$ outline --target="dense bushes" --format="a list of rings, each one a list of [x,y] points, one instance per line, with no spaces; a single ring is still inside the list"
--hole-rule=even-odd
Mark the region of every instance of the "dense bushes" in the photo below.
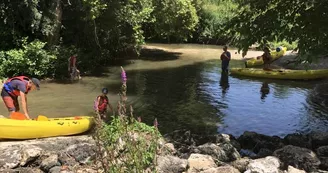
[[[33,42],[28,43],[26,38],[21,40],[21,43],[18,48],[5,51],[0,51],[0,76],[6,77],[10,77],[14,75],[30,75],[39,77],[50,76],[54,70],[54,66],[53,65],[57,58],[55,55],[44,49],[45,43],[37,40],[31,41]]]

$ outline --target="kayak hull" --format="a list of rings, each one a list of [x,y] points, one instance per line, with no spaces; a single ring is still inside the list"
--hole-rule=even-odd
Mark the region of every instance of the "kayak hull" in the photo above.
[[[259,66],[264,64],[263,58],[262,57],[258,59],[256,58],[258,57],[253,57],[255,58],[250,59],[245,62],[246,67],[249,68],[247,67],[252,67]],[[285,55],[285,54],[287,50],[287,48],[285,47],[283,47],[282,50],[281,49],[278,53],[276,50],[270,52],[272,57],[272,61],[271,62],[276,60]]]
[[[272,69],[271,71],[267,71],[262,69],[252,68],[231,68],[230,71],[232,75],[236,75],[253,77],[262,78],[282,79],[297,80],[305,80],[318,79],[327,78],[328,76],[328,69],[316,70],[297,70],[277,69]]]
[[[88,131],[92,126],[94,122],[93,117],[83,116],[77,117],[55,118],[48,118],[48,121],[26,120],[19,120],[4,118],[0,118],[0,139],[29,139],[42,138],[60,136],[66,136],[70,135],[79,134]]]

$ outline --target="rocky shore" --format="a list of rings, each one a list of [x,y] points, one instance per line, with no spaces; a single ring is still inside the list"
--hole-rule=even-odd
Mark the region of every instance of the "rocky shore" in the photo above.
[[[321,69],[328,69],[328,58],[326,57],[322,57],[314,59],[313,62],[310,63],[297,59],[297,54],[295,53],[291,53],[289,50],[284,56],[278,59],[271,64],[274,66],[280,68],[290,69],[299,70],[304,70],[308,69],[312,70]]]
[[[198,172],[207,173],[304,173],[312,173],[327,172],[328,168],[328,133],[313,133],[305,135],[297,134],[290,134],[283,138],[275,136],[267,136],[251,132],[246,132],[237,138],[230,135],[222,134],[207,136],[203,136],[192,134],[188,131],[176,131],[172,133],[165,135],[163,140],[159,144],[159,153],[156,159],[158,173],[194,173]],[[0,142],[0,173],[10,172],[39,173],[43,172],[58,173],[60,172],[65,173],[73,172],[79,173],[102,172],[100,163],[95,159],[97,153],[95,141],[89,136],[83,136],[61,137],[21,141]]]

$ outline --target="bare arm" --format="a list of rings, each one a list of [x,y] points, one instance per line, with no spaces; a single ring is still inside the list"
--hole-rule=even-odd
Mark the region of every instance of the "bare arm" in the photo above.
[[[100,100],[100,97],[97,98],[96,106],[96,110],[98,113],[99,109],[98,108]]]
[[[30,119],[29,114],[28,116],[27,102],[27,98],[24,92],[20,91],[21,101],[23,110],[26,117],[26,118]]]

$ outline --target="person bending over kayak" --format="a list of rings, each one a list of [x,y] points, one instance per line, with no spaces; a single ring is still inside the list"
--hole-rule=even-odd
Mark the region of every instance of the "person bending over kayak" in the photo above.
[[[4,84],[1,92],[1,96],[3,100],[5,105],[10,113],[9,118],[12,113],[20,111],[19,110],[18,96],[22,97],[21,98],[21,103],[23,108],[24,114],[28,120],[29,119],[30,119],[28,112],[27,103],[27,94],[31,91],[35,90],[36,89],[40,90],[40,82],[39,80],[35,78],[31,78],[31,79],[25,76],[17,76],[7,80]]]
[[[96,111],[100,116],[99,118],[106,121],[107,117],[106,115],[107,111],[107,106],[111,109],[112,113],[113,111],[112,105],[109,102],[109,100],[107,96],[108,92],[108,89],[107,88],[103,88],[102,90],[102,94],[98,96],[97,97],[95,101],[94,108]]]
[[[256,58],[258,58],[258,59],[262,57],[264,63],[263,68],[263,70],[270,70],[270,64],[272,59],[272,55],[271,57],[270,51],[268,47],[265,47],[263,51],[264,51],[263,55]]]

